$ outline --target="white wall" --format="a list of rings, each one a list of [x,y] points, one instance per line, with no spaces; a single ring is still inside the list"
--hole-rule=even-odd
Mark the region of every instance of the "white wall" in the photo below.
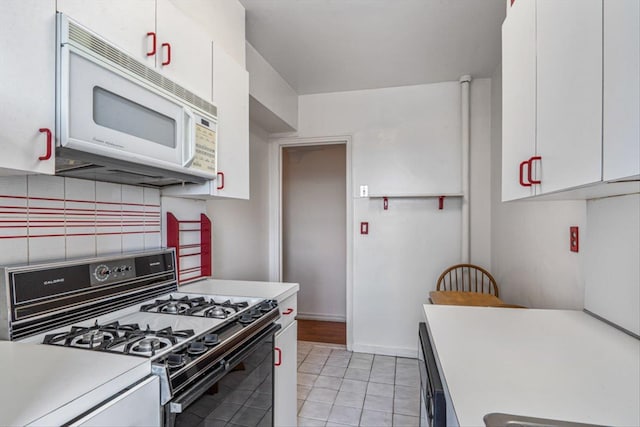
[[[273,132],[280,132],[292,130],[297,128],[298,112],[298,97],[296,93],[268,62],[248,43],[246,43],[246,63],[249,74],[249,91],[254,103],[259,103],[263,108],[258,110],[255,105],[251,105],[252,120],[264,121],[264,126],[272,122],[282,121],[285,126],[273,130]],[[269,113],[275,118],[264,117]]]
[[[583,235],[581,244],[586,249],[585,276],[585,308],[640,336],[640,194],[631,195],[587,201],[587,218],[590,232]]]
[[[212,222],[213,234],[212,238],[213,254],[213,276],[219,278],[245,280],[269,280],[268,261],[268,149],[266,132],[251,122],[250,127],[250,200],[227,200],[219,199],[206,202],[206,211]]]
[[[501,154],[502,146],[501,67],[497,68],[492,79],[491,116],[491,243],[491,271],[498,284],[501,298],[510,303],[536,308],[583,309],[584,282],[582,268],[584,251],[574,253],[569,251],[569,226],[579,226],[582,234],[586,234],[586,201],[559,201],[545,202],[537,201],[501,202]]]
[[[299,283],[298,306],[299,318],[345,322],[346,316],[346,150],[344,144],[284,148],[282,162],[283,281]]]
[[[359,185],[368,184],[370,193],[385,194],[414,193],[459,193],[461,188],[460,89],[458,81],[436,84],[301,96],[299,102],[298,137],[313,137],[351,135],[353,147],[352,156],[353,194],[357,195]],[[461,205],[459,199],[446,199],[444,211],[437,210],[437,199],[389,199],[389,210],[383,210],[381,199],[354,198],[354,246],[353,279],[353,350],[415,356],[417,325],[421,318],[419,305],[427,301],[429,291],[435,289],[435,281],[442,270],[460,260],[461,240]],[[473,258],[481,262],[490,262],[489,239],[481,240],[488,235],[489,187],[481,184],[488,181],[489,167],[482,147],[488,147],[489,135],[490,81],[485,78],[472,82],[471,144],[478,143],[478,147],[471,150],[472,160],[473,203],[485,204],[472,207],[472,233],[478,242],[472,244]],[[369,221],[370,232],[366,237],[359,234],[360,221]]]

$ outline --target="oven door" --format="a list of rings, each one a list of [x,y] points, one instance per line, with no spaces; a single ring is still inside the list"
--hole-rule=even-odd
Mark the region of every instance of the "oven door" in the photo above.
[[[423,322],[419,324],[419,338],[420,342],[419,351],[420,389],[421,399],[420,422],[420,426],[439,427],[446,427],[446,405],[444,389],[437,366],[430,337],[427,328],[426,324]]]
[[[214,425],[273,426],[273,380],[274,358],[274,334],[282,327],[277,324],[272,324],[260,332],[242,347],[226,356],[218,368],[208,374],[201,380],[181,392],[165,405],[165,426],[182,425],[198,425],[202,422]]]

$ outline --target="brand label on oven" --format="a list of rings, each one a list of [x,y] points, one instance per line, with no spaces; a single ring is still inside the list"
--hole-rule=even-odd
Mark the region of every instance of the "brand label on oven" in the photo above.
[[[63,278],[56,278],[58,279],[48,280],[44,281],[43,284],[46,285],[50,285],[60,283],[64,283],[65,281],[65,279]]]

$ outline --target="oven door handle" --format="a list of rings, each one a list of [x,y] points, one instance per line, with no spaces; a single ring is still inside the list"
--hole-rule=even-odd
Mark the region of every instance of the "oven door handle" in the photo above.
[[[169,402],[169,413],[180,413],[196,400],[207,390],[222,378],[225,374],[227,370],[224,361],[221,361],[219,366],[199,381],[193,385],[184,393]]]
[[[281,329],[281,325],[275,323],[268,327],[264,329],[256,336],[252,338],[250,342],[246,343],[244,347],[236,353],[231,356],[226,362],[227,369],[231,369],[247,357],[252,353],[258,348],[258,344],[266,338]]]

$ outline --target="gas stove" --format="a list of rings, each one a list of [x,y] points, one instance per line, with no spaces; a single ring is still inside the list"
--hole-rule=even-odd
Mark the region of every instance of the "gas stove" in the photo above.
[[[5,268],[1,269],[0,302],[5,300],[7,317],[0,322],[0,339],[66,347],[73,351],[91,351],[121,354],[125,357],[150,357],[153,374],[160,377],[162,405],[168,404],[168,412],[181,412],[185,401],[192,402],[194,394],[201,393],[203,385],[211,385],[240,362],[255,347],[280,328],[275,322],[279,316],[277,302],[257,298],[185,294],[178,292],[175,269],[175,255],[172,249],[128,255]]]

